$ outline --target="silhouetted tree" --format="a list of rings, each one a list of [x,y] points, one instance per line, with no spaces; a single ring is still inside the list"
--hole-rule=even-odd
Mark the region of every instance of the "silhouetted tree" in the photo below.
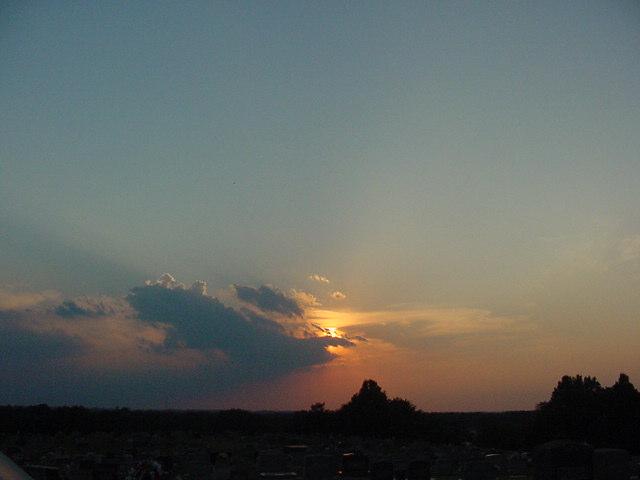
[[[310,406],[310,412],[313,413],[317,413],[321,414],[326,412],[325,407],[325,403],[323,403],[317,402],[319,403],[315,403]]]
[[[538,441],[543,441],[560,438],[588,441],[596,446],[621,447],[636,452],[640,450],[640,394],[631,383],[628,376],[622,373],[616,383],[610,387],[604,389],[594,377],[564,376],[554,390],[549,401],[539,404],[536,414],[535,436]]]
[[[341,420],[348,433],[352,433],[364,435],[379,435],[386,436],[389,432],[389,400],[386,394],[374,380],[369,379],[364,381],[359,391],[353,395],[350,401],[341,407],[338,413]]]
[[[408,437],[418,435],[425,430],[426,423],[426,415],[417,409],[410,401],[400,398],[389,399],[386,393],[374,380],[369,379],[364,381],[360,389],[347,404],[343,405],[337,413],[343,430],[347,433],[369,436],[395,436]]]
[[[551,398],[548,402],[541,403],[538,407],[540,414],[538,418],[542,423],[541,427],[545,430],[546,436],[553,438],[569,438],[579,440],[587,440],[592,426],[602,413],[602,387],[595,377],[577,375],[575,377],[563,376],[552,393]]]
[[[389,416],[391,420],[390,433],[396,436],[416,436],[419,432],[420,421],[418,422],[419,413],[417,410],[415,405],[408,400],[396,397],[388,402]]]

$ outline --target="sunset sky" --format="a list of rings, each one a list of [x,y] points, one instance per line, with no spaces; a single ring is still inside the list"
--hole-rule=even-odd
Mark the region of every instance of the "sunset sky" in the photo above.
[[[345,403],[367,377],[377,380],[389,395],[408,398],[422,409],[435,411],[529,409],[546,399],[562,374],[591,374],[608,386],[623,372],[640,385],[640,3],[636,1],[549,1],[253,2],[3,2],[0,11],[0,404],[29,404],[193,408],[299,409],[320,401],[332,409]]]

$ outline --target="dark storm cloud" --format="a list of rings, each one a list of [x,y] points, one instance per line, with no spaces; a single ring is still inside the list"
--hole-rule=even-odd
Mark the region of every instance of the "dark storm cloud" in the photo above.
[[[270,330],[281,334],[285,334],[285,329],[282,325],[277,322],[246,308],[239,309],[240,311],[245,318],[256,326],[257,328],[265,330]]]
[[[325,346],[339,344],[350,346],[351,342],[342,339],[337,343],[328,343],[324,337],[296,338],[287,334],[281,325],[265,316],[225,306],[216,298],[200,294],[190,289],[178,288],[166,288],[157,284],[133,288],[127,299],[142,320],[167,323],[172,326],[172,333],[178,341],[197,349],[218,349],[226,353],[232,360],[241,365],[250,365],[265,372],[270,370],[274,372],[289,371],[303,367],[326,362],[332,358]],[[252,290],[257,291],[264,290],[247,287],[240,287],[240,291]],[[267,288],[271,292],[275,291]]]
[[[125,300],[103,297],[98,299],[84,298],[67,300],[55,306],[44,305],[20,310],[0,310],[0,354],[5,368],[0,369],[0,403],[82,404],[96,406],[124,405],[138,407],[161,406],[169,399],[178,400],[220,393],[245,383],[272,379],[304,368],[329,362],[333,357],[326,347],[335,346],[350,347],[354,345],[349,339],[307,335],[304,339],[294,336],[267,309],[231,308],[206,293],[206,285],[199,281],[195,288],[165,280],[133,288]],[[281,315],[285,303],[279,305]]]
[[[279,313],[288,316],[301,316],[305,313],[302,308],[295,299],[287,296],[285,294],[274,288],[264,285],[258,288],[238,285],[234,285],[237,297],[241,300],[257,307],[266,312],[270,312]]]

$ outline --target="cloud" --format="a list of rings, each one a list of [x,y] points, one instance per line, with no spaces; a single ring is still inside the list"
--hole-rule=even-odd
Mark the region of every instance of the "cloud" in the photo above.
[[[330,331],[331,332],[329,328],[322,327],[322,326],[316,323],[311,323],[311,326],[317,330],[323,333],[323,334],[330,335]]]
[[[78,317],[100,317],[112,315],[117,315],[124,307],[123,302],[109,297],[101,297],[97,298],[85,297],[81,297],[73,300],[65,300],[54,308],[53,311],[58,316],[67,318]]]
[[[51,290],[42,292],[23,292],[15,291],[15,289],[0,288],[0,310],[6,310],[23,309],[35,306],[39,304],[53,302],[60,299],[60,293]]]
[[[82,297],[29,309],[0,310],[0,351],[9,352],[10,359],[0,373],[0,382],[7,387],[0,391],[0,403],[74,403],[103,406],[123,405],[138,406],[160,406],[167,397],[187,398],[221,392],[245,383],[278,377],[308,367],[325,364],[334,358],[328,347],[354,347],[350,339],[308,334],[310,326],[304,336],[293,335],[281,320],[291,314],[302,315],[302,309],[296,300],[271,287],[235,287],[254,303],[246,302],[250,308],[258,304],[259,309],[240,307],[232,308],[206,293],[206,283],[197,282],[189,288],[166,273],[158,280],[133,288],[125,298],[99,297]]]
[[[346,295],[343,293],[339,291],[335,291],[330,294],[331,298],[335,299],[336,300],[342,300],[346,299]]]
[[[292,289],[290,293],[290,297],[296,301],[300,307],[304,309],[321,306],[321,305],[317,298],[313,294],[300,290]]]
[[[137,318],[136,313],[125,302],[114,300],[112,305],[106,307],[104,300],[81,299],[76,301],[68,300],[53,308],[18,311],[3,311],[0,320],[6,331],[20,331],[25,335],[59,337],[72,341],[79,348],[72,352],[67,352],[67,359],[79,363],[102,363],[107,369],[119,365],[136,368],[136,364],[130,363],[131,357],[139,357],[140,352],[162,347],[168,337],[169,325],[158,323],[147,323]],[[117,353],[118,357],[106,363],[104,354]]]
[[[525,317],[499,315],[487,310],[471,308],[419,306],[409,306],[385,310],[368,312],[350,312],[349,317],[350,322],[339,327],[349,339],[358,340],[359,338],[380,340],[398,347],[420,350],[448,347],[455,345],[466,348],[475,345],[486,346],[486,340],[502,341],[528,337],[534,327]],[[327,313],[319,312],[319,319]]]
[[[246,286],[234,285],[237,297],[241,300],[258,308],[263,311],[282,314],[286,316],[303,316],[304,311],[296,299],[288,296],[273,287],[263,286],[257,288]]]
[[[181,283],[176,281],[176,280],[171,274],[167,273],[163,273],[158,279],[154,281],[150,280],[145,281],[145,285],[150,286],[160,286],[164,288],[171,289],[179,288],[180,289],[184,289],[185,285]]]
[[[361,335],[348,335],[344,332],[334,327],[324,327],[316,323],[311,323],[311,326],[316,330],[323,333],[326,336],[337,338],[341,338],[353,343],[354,342],[368,342],[368,339]]]
[[[191,290],[201,295],[207,295],[207,283],[204,281],[199,280],[199,281],[194,282],[191,287]]]
[[[76,354],[81,350],[81,346],[77,339],[56,331],[42,332],[32,326],[29,317],[30,313],[12,310],[0,310],[0,350],[3,354],[3,368],[6,372],[22,370],[25,365],[63,358],[70,354]]]
[[[360,335],[355,335],[353,336],[349,336],[345,338],[348,338],[350,340],[354,340],[362,342],[368,342],[368,339],[367,338]]]
[[[330,281],[327,277],[317,274],[313,274],[308,276],[309,279],[320,283],[324,283],[326,284],[330,283]]]
[[[55,308],[54,312],[59,316],[64,317],[91,316],[101,316],[103,312],[93,312],[88,310],[81,307],[75,302],[71,300],[65,300],[62,304]]]

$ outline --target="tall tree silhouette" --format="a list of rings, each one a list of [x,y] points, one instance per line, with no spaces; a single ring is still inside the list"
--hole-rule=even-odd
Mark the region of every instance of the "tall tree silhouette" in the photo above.
[[[389,434],[390,426],[390,420],[389,415],[390,411],[389,400],[386,394],[378,384],[373,380],[369,379],[364,381],[359,391],[353,395],[350,401],[346,404],[342,406],[338,413],[340,418],[343,422],[344,427],[351,433],[366,435],[380,435],[385,436]]]
[[[417,409],[410,401],[397,397],[390,400],[385,392],[372,378],[364,381],[359,391],[351,397],[351,400],[340,408],[338,415],[342,429],[349,433],[367,436],[413,436],[418,435],[424,423],[425,414]]]

